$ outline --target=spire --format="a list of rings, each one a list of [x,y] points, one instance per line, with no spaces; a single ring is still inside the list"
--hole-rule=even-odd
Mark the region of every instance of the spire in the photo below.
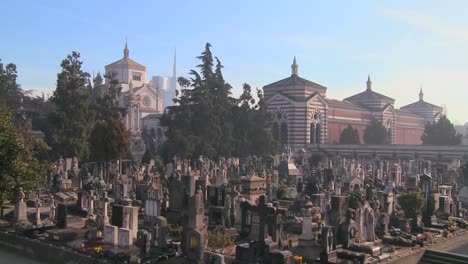
[[[367,87],[368,88],[365,90],[370,91],[372,90],[372,81],[370,79],[370,75],[368,75],[368,79],[366,83]]]
[[[422,90],[422,86],[421,86],[419,94],[419,101],[424,101],[424,95]]]
[[[173,66],[173,78],[176,78],[176,47],[174,50]]]
[[[128,58],[129,56],[129,51],[127,43],[127,38],[126,41],[124,51],[124,58]]]
[[[298,76],[298,66],[296,62],[296,57],[294,56],[293,64],[291,65],[292,71],[292,75],[294,75]]]

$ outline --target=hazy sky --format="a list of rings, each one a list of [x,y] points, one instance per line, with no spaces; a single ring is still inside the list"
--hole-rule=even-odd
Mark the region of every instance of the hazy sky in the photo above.
[[[195,57],[203,51],[205,42],[211,42],[213,53],[223,62],[225,79],[235,87],[234,93],[239,95],[241,84],[245,82],[254,87],[259,87],[289,76],[293,56],[297,56],[300,76],[328,87],[327,97],[341,99],[363,91],[368,73],[371,77],[374,90],[396,99],[396,108],[417,101],[419,89],[422,85],[426,101],[447,107],[449,118],[456,123],[468,122],[465,106],[468,101],[468,1],[399,1],[326,1],[253,1],[202,1],[32,1],[3,1],[1,10],[2,26],[0,45],[0,57],[4,63],[12,62],[18,65],[19,81],[24,89],[54,89],[60,61],[73,51],[81,52],[85,70],[91,73],[103,72],[104,66],[122,57],[126,36],[130,50],[130,57],[148,67],[148,75],[171,75],[174,48],[177,48],[177,67],[179,76],[185,76],[198,62]]]

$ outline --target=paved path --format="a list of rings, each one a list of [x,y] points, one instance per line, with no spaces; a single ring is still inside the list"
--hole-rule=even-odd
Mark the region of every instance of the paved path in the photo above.
[[[443,251],[460,254],[467,255],[468,255],[468,232],[464,232],[464,233],[458,236],[452,238],[446,241],[440,242],[437,244],[433,245],[430,249],[441,251]]]
[[[0,263],[6,263],[25,264],[45,264],[45,263],[30,259],[25,256],[19,254],[14,251],[8,250],[6,248],[0,247]]]

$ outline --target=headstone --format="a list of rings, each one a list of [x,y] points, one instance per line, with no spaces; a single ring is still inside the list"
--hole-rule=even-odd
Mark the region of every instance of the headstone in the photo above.
[[[167,238],[168,230],[167,219],[161,216],[160,216],[156,218],[156,222],[153,227],[153,233],[152,237],[153,241],[152,245],[159,247],[165,247],[167,244]]]
[[[146,230],[138,230],[137,233],[137,245],[140,249],[141,255],[145,256],[149,254],[150,253],[151,245],[151,233],[150,233]]]
[[[123,228],[119,228],[118,231],[118,243],[119,247],[121,247],[125,248],[130,246],[133,245],[132,231],[129,229]]]
[[[299,245],[302,246],[311,246],[314,241],[313,242],[312,231],[312,209],[313,205],[311,201],[309,196],[305,196],[306,203],[305,204],[305,208],[302,209],[303,215],[302,232],[300,237],[299,238]]]
[[[118,245],[119,238],[118,236],[118,232],[119,230],[117,226],[109,225],[105,225],[104,228],[104,243],[112,245]]]
[[[57,227],[60,228],[66,228],[67,226],[67,218],[68,210],[67,206],[61,203],[59,203],[57,209]]]
[[[115,226],[122,227],[123,225],[123,210],[124,210],[122,205],[115,205],[115,203],[112,207],[112,211],[111,224]]]

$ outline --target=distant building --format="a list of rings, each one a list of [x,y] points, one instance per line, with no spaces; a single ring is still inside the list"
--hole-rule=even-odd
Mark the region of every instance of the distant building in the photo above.
[[[153,87],[161,94],[162,94],[164,108],[170,106],[174,105],[173,99],[176,97],[177,84],[176,61],[176,54],[174,53],[173,69],[173,73],[172,77],[166,76],[153,76],[152,79]]]
[[[272,135],[283,145],[288,145],[296,151],[309,145],[324,144],[334,144],[339,142],[342,131],[349,125],[358,130],[362,144],[364,131],[371,118],[375,118],[385,126],[388,132],[387,141],[391,144],[421,144],[421,137],[426,123],[438,120],[442,114],[443,109],[424,100],[422,89],[419,94],[419,101],[396,109],[394,105],[394,99],[376,92],[372,88],[372,83],[369,76],[366,86],[366,90],[341,101],[327,98],[326,94],[327,88],[321,85],[299,77],[297,63],[294,57],[291,76],[263,87],[265,97],[268,109],[273,115]]]
[[[160,117],[163,111],[163,102],[162,91],[156,87],[152,81],[147,82],[147,70],[145,66],[131,59],[129,55],[129,51],[127,43],[125,45],[123,58],[104,67],[107,74],[112,73],[116,74],[115,78],[117,79],[121,88],[121,93],[118,99],[120,105],[127,108],[127,114],[122,118],[122,122],[129,133],[130,145],[130,151],[134,159],[140,161],[145,151],[145,146],[141,137],[141,133],[143,129],[145,117]],[[106,92],[109,84],[110,80],[106,78],[106,84],[100,87],[95,87],[95,95],[98,96]],[[153,121],[152,124],[159,124],[159,121]]]

